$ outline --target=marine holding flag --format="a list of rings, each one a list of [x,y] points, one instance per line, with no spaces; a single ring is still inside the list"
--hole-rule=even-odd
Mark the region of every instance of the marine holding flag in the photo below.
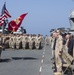
[[[2,9],[0,17],[0,26],[3,26],[3,29],[2,29],[4,32],[4,27],[6,24],[5,23],[5,19],[12,17],[11,16],[6,8],[6,2],[5,2]],[[1,43],[0,44],[0,60],[1,62],[1,57],[2,49],[6,48],[3,46],[5,46],[3,42],[3,38],[2,36],[1,38],[2,34],[0,34]]]
[[[14,20],[10,21],[8,25],[8,30],[12,32],[16,32],[20,26],[24,18],[28,13],[26,13],[19,16],[19,17]]]

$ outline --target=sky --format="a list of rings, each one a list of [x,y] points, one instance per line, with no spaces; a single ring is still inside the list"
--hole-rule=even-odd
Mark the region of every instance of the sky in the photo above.
[[[74,0],[0,0],[0,10],[1,12],[4,2],[6,2],[6,7],[9,12],[10,13],[12,17],[8,19],[10,21],[15,19],[20,16],[20,15],[24,13],[28,13],[28,14],[24,19],[21,25],[22,26],[26,29],[28,35],[29,34],[37,34],[48,35],[50,34],[50,30],[56,28],[63,27],[68,28],[70,27],[69,18],[71,11],[73,11],[74,9]]]

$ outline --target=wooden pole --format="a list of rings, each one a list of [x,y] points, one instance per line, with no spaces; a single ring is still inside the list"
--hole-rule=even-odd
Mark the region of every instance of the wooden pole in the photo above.
[[[2,34],[4,34],[4,28],[5,22],[2,26]]]

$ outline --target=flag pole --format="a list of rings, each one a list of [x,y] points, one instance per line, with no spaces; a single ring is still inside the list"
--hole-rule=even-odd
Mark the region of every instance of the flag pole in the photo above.
[[[8,19],[6,19],[5,18],[4,23],[2,26],[2,34],[6,33],[5,32],[5,30],[4,30],[6,26],[7,22],[8,24]]]
[[[2,26],[2,34],[4,34],[4,28],[5,22]]]
[[[2,34],[4,34],[4,30],[5,20],[4,18],[4,22],[2,26]],[[2,12],[1,14],[3,15],[4,13],[4,9],[3,11],[4,7],[3,5]],[[6,1],[4,3],[6,6]]]

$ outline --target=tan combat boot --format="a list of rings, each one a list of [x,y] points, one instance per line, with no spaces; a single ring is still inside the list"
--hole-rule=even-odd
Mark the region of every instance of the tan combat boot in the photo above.
[[[62,73],[60,72],[54,72],[54,75],[62,75]]]

